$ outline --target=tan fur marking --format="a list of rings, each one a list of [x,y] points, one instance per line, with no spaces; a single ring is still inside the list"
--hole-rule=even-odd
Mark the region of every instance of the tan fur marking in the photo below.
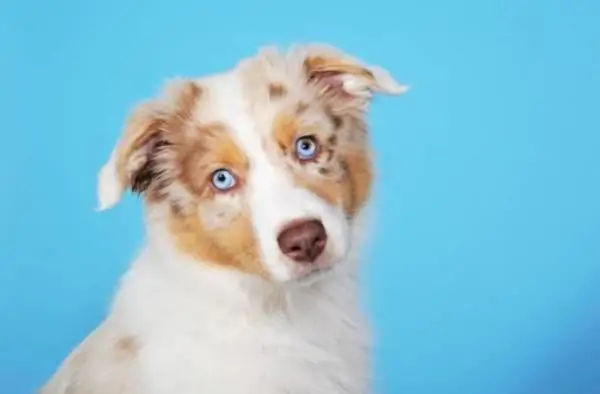
[[[344,184],[341,182],[335,180],[324,178],[318,178],[296,175],[294,178],[297,185],[308,189],[327,202],[332,205],[337,205],[343,201],[345,195]]]
[[[201,261],[211,262],[221,266],[235,268],[251,274],[266,276],[265,272],[260,260],[251,222],[247,211],[243,211],[228,226],[216,229],[207,229],[200,220],[197,212],[183,216],[171,214],[169,218],[169,227],[177,246],[180,250]]]
[[[274,138],[280,148],[286,150],[290,149],[292,146],[296,137],[298,131],[299,123],[297,117],[283,113],[277,116],[274,122],[273,130]]]
[[[365,203],[369,197],[371,189],[373,176],[370,161],[366,152],[353,152],[342,155],[342,159],[344,171],[340,179],[332,179],[327,177],[328,171],[323,172],[320,168],[319,173],[324,176],[320,178],[312,176],[297,174],[294,175],[295,183],[310,190],[324,200],[333,205],[342,204],[345,211],[352,218]]]
[[[347,63],[340,59],[336,58],[331,58],[320,56],[311,56],[306,58],[304,65],[309,76],[313,76],[318,73],[325,73],[329,72],[336,73],[345,73],[357,75],[361,75],[375,83],[375,79],[373,73],[360,65]]]
[[[115,344],[115,348],[117,352],[117,356],[125,358],[131,358],[135,357],[139,349],[139,344],[136,338],[131,336],[127,336],[119,339]]]
[[[270,83],[268,87],[269,91],[269,97],[272,99],[278,99],[286,95],[287,94],[287,90],[285,86],[283,84],[279,83]]]
[[[247,171],[248,162],[245,156],[228,134],[226,127],[221,124],[210,124],[197,127],[193,130],[191,140],[184,146],[180,147],[181,167],[180,181],[186,186],[198,197],[207,199],[213,196],[214,192],[210,187],[210,173],[222,167],[228,168],[234,171],[239,177]]]
[[[145,143],[155,136],[166,143],[156,165],[159,172],[167,170],[168,174],[153,180],[145,195],[148,203],[161,202],[168,198],[170,185],[177,184],[189,192],[191,198],[170,201],[171,209],[168,220],[168,225],[177,246],[182,252],[202,261],[239,269],[247,272],[264,275],[248,211],[241,206],[242,197],[237,195],[247,174],[248,166],[247,158],[232,139],[225,124],[211,124],[199,125],[194,123],[194,112],[201,95],[201,88],[192,82],[185,82],[170,89],[171,102],[152,102],[138,110],[134,115],[129,141],[121,151],[123,166],[126,166],[130,156]],[[230,169],[237,177],[237,188],[226,192],[227,196],[217,196],[219,192],[211,185],[211,174],[220,167]],[[118,349],[121,355],[127,353],[131,348],[128,342],[119,342]],[[221,201],[220,211],[211,211],[213,201]],[[127,170],[123,167],[123,175],[129,177]],[[209,217],[200,213],[209,211]]]
[[[320,153],[316,160],[299,163],[300,167],[291,165],[290,170],[297,185],[308,189],[332,205],[342,204],[344,209],[349,216],[354,216],[367,200],[371,189],[372,175],[370,158],[365,146],[364,131],[359,123],[348,120],[337,125],[333,124],[330,126],[339,126],[335,134],[328,134],[326,123],[322,127],[314,126],[307,127],[302,125],[301,117],[282,112],[275,118],[273,126],[273,137],[281,150],[287,152],[293,150],[293,144],[299,132],[310,130],[309,134],[317,135]],[[345,142],[341,147],[337,141],[341,139]],[[347,125],[342,131],[341,125]],[[341,133],[339,138],[337,133]]]
[[[344,199],[344,207],[346,211],[350,216],[354,216],[357,212],[364,204],[370,196],[373,178],[371,163],[368,153],[363,150],[361,151],[346,153],[343,159],[346,172],[345,185],[346,191],[346,195]]]
[[[211,204],[220,202],[219,198],[241,201],[244,197],[239,195],[248,170],[247,158],[232,139],[224,124],[208,124],[193,128],[187,145],[181,153],[181,174],[179,180],[183,186],[190,190],[197,200],[197,204],[182,210],[172,209],[168,218],[168,226],[179,250],[200,261],[211,263],[226,267],[235,268],[251,274],[266,275],[261,262],[248,208],[241,203],[223,203],[224,212],[220,212]],[[214,171],[221,168],[227,168],[234,172],[238,182],[235,188],[220,195],[211,185],[211,176]],[[206,223],[205,211],[218,217],[218,225]]]

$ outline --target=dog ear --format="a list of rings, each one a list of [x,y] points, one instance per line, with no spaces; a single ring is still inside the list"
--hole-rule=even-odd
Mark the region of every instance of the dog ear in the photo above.
[[[166,121],[162,115],[159,106],[154,102],[149,102],[140,105],[134,110],[129,119],[123,132],[122,136],[114,148],[108,161],[101,169],[98,178],[98,188],[99,210],[105,210],[116,204],[120,199],[124,191],[128,189],[141,193],[145,191],[155,175],[154,162],[154,157],[158,148],[165,145],[164,136]]]
[[[166,96],[143,103],[136,107],[127,122],[121,137],[114,148],[107,163],[101,169],[98,176],[98,188],[99,210],[104,210],[112,207],[120,200],[123,193],[127,190],[142,194],[155,183],[165,182],[168,168],[168,162],[172,155],[172,147],[181,135],[182,121],[190,117],[190,113],[184,113],[180,111],[190,111],[200,92],[200,88],[192,82],[185,80],[170,82],[167,86]]]
[[[314,84],[317,88],[320,95],[338,104],[363,107],[367,105],[371,98],[373,93],[379,93],[393,95],[401,94],[407,91],[407,86],[401,85],[384,69],[378,66],[367,65],[360,61],[332,47],[320,45],[314,45],[303,48],[303,61],[304,71],[309,84]]]

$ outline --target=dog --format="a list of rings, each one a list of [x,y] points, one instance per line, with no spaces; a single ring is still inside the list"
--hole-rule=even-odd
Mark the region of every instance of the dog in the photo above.
[[[357,275],[360,265],[360,251],[366,231],[371,190],[375,172],[366,114],[374,94],[398,95],[407,91],[384,68],[368,65],[333,46],[307,43],[285,49],[266,47],[222,73],[196,78],[169,79],[158,96],[134,108],[112,153],[98,175],[99,211],[115,206],[126,191],[140,194],[144,201],[147,242],[122,279],[108,316],[66,359],[39,392],[45,394],[363,394],[371,392],[370,325],[361,308]]]

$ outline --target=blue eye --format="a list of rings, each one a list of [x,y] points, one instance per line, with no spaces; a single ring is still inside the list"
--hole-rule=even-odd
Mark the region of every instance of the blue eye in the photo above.
[[[318,152],[318,146],[316,141],[314,137],[309,136],[307,137],[302,137],[297,140],[295,146],[296,154],[299,160],[310,160],[315,158]]]
[[[226,191],[232,188],[236,185],[236,179],[234,175],[229,170],[225,169],[219,169],[213,173],[211,181],[215,188],[221,191]]]

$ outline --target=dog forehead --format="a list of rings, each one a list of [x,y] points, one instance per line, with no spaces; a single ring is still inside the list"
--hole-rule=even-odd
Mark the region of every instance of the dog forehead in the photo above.
[[[285,110],[285,102],[272,99],[269,95],[269,80],[266,74],[260,71],[260,64],[251,59],[226,72],[195,80],[202,90],[202,95],[195,108],[194,115],[194,122],[199,125],[208,124],[221,124],[233,140],[251,161],[260,160],[257,156],[263,156],[265,152],[265,142],[273,137],[273,127],[278,114]]]
[[[253,136],[257,138],[264,134],[269,123],[273,116],[270,106],[261,105],[261,110],[257,110],[259,97],[250,95],[247,85],[238,69],[234,69],[228,72],[200,79],[196,82],[202,87],[203,95],[196,107],[194,118],[197,124],[218,123],[225,125],[228,131],[238,138]]]

